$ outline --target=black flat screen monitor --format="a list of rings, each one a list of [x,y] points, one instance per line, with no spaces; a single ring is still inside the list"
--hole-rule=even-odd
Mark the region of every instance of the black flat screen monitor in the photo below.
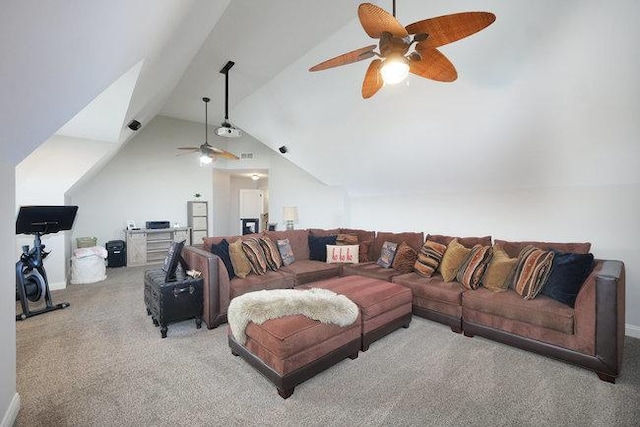
[[[38,234],[42,235],[71,229],[75,219],[78,208],[78,206],[21,206],[18,215],[16,222],[16,234]]]

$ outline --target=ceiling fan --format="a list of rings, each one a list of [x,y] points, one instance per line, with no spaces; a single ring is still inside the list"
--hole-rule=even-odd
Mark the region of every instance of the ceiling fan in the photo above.
[[[220,71],[220,73],[225,75],[225,116],[224,121],[219,128],[216,129],[216,134],[220,136],[232,138],[237,138],[242,136],[241,130],[234,127],[229,123],[228,112],[229,83],[229,71],[236,63],[232,61],[228,61],[225,65]]]
[[[356,62],[378,56],[369,64],[362,86],[362,95],[365,99],[373,96],[385,83],[392,84],[398,83],[405,79],[409,72],[422,77],[443,82],[451,82],[457,79],[457,72],[454,66],[437,48],[469,36],[485,28],[494,22],[496,18],[494,14],[487,12],[463,12],[422,20],[403,27],[395,17],[395,0],[393,0],[393,15],[370,3],[359,4],[358,17],[363,28],[370,37],[379,39],[378,45],[373,44],[338,56],[322,62],[310,68],[309,71],[319,71]],[[380,52],[374,51],[377,46]],[[410,51],[415,43],[414,51]]]
[[[178,150],[186,150],[186,153],[178,153],[178,155],[199,152],[201,155],[200,159],[201,163],[208,164],[218,158],[236,160],[240,159],[235,154],[212,146],[208,142],[208,111],[207,106],[210,101],[209,97],[203,97],[202,99],[205,104],[205,143],[197,147],[178,147]]]

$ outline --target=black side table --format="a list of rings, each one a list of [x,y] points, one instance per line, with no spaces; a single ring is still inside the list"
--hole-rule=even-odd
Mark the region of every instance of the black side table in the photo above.
[[[154,269],[145,271],[144,290],[144,298],[147,314],[151,316],[154,326],[160,326],[161,337],[166,338],[169,323],[195,318],[197,329],[201,329],[203,304],[203,278],[196,279],[185,275],[180,268],[175,281],[165,281],[165,272],[161,269]]]

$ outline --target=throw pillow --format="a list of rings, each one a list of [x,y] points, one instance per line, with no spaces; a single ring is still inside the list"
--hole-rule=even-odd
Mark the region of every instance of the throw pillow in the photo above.
[[[487,246],[475,245],[471,250],[467,258],[460,267],[456,275],[456,280],[468,289],[476,289],[479,287],[481,279],[492,255],[492,251],[491,246]]]
[[[270,270],[277,271],[283,264],[277,245],[268,237],[262,237],[258,240],[264,252],[267,265]]]
[[[450,282],[456,279],[456,275],[462,264],[470,254],[471,250],[460,244],[456,238],[451,241],[447,246],[446,250],[442,258],[442,261],[438,268],[445,282]]]
[[[365,262],[369,262],[371,261],[369,253],[370,253],[370,249],[373,244],[373,240],[368,240],[359,243],[359,261],[363,263]]]
[[[279,252],[285,267],[293,263],[295,260],[292,248],[289,239],[284,239],[282,240],[277,240],[277,244]]]
[[[242,245],[242,239],[238,239],[234,242],[229,244],[229,250],[231,262],[232,263],[235,274],[238,278],[245,278],[251,271],[251,265],[246,255],[243,250]]]
[[[388,268],[392,265],[398,245],[396,243],[385,241],[381,249],[381,254],[379,258],[376,263],[384,268]]]
[[[250,263],[252,272],[259,275],[263,275],[267,272],[267,267],[266,258],[258,239],[252,237],[242,241],[242,248]]]
[[[326,263],[350,263],[357,264],[359,261],[359,245],[346,245],[342,246],[338,245],[326,245],[327,256]]]
[[[227,270],[229,279],[235,278],[235,272],[231,260],[229,252],[229,244],[226,239],[222,239],[222,241],[218,244],[211,244],[211,252],[216,255],[220,257],[224,264]]]
[[[430,240],[426,240],[421,248],[413,267],[416,272],[422,276],[427,277],[431,277],[438,267],[443,258],[447,247],[444,245]]]
[[[583,284],[593,269],[594,257],[591,253],[585,254],[555,252],[553,260],[550,274],[542,289],[541,294],[548,296],[573,308],[578,294]]]
[[[510,258],[506,252],[498,247],[494,247],[493,251],[493,255],[488,265],[485,273],[482,279],[482,285],[486,288],[495,292],[503,292],[508,288],[510,279],[518,260],[517,258]]]
[[[319,261],[326,262],[327,258],[327,245],[336,245],[336,235],[326,236],[317,236],[309,235],[308,239],[309,249],[309,259]]]
[[[357,235],[347,234],[337,234],[336,241],[337,245],[357,245],[358,243],[358,237]]]
[[[554,256],[553,251],[544,251],[529,244],[521,250],[511,284],[511,287],[520,295],[527,300],[535,298],[548,278],[550,273]]]
[[[417,260],[418,254],[410,245],[403,241],[398,247],[392,264],[392,268],[403,274],[409,273],[413,271],[414,265]]]

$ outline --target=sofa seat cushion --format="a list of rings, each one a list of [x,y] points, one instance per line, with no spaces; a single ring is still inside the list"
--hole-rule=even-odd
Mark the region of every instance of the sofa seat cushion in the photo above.
[[[400,272],[392,268],[385,268],[379,265],[375,262],[368,262],[366,263],[343,265],[343,275],[358,275],[387,281],[391,281],[391,277],[401,274]]]
[[[574,310],[568,306],[543,295],[539,295],[536,299],[525,300],[512,289],[499,293],[483,288],[475,290],[466,291],[463,295],[463,319],[464,317],[464,310],[469,309],[525,323],[536,326],[554,330],[567,334],[574,334]]]
[[[267,289],[278,289],[293,288],[295,283],[295,276],[292,274],[281,269],[277,271],[268,271],[263,275],[250,274],[244,278],[237,277],[231,280],[229,284],[230,290],[230,299],[234,298],[248,292]]]
[[[458,306],[462,305],[462,293],[466,290],[459,282],[445,282],[441,275],[437,274],[431,277],[425,277],[414,272],[393,277],[392,281],[410,289],[414,297],[424,298]]]
[[[245,331],[247,337],[246,348],[282,375],[295,371],[346,344],[360,338],[361,322],[360,314],[353,324],[346,327],[322,323],[300,315],[293,315],[269,320],[259,325],[249,321]]]
[[[333,277],[340,276],[341,272],[341,264],[329,264],[325,262],[310,260],[297,260],[286,267],[281,268],[280,270],[295,275],[295,286],[296,286]]]

